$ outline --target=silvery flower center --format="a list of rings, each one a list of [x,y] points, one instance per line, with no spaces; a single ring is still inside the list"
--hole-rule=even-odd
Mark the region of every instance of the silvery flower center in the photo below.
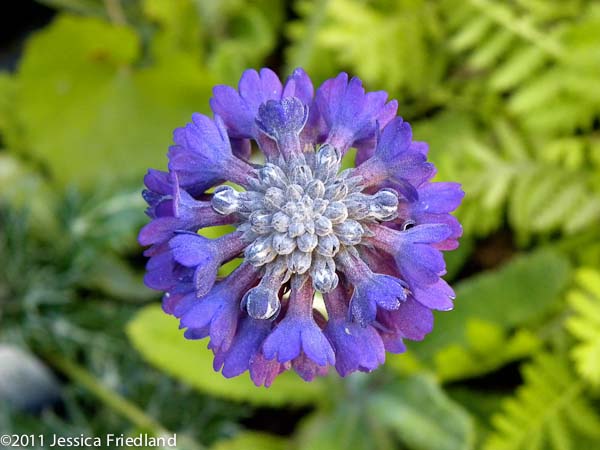
[[[240,193],[229,186],[221,186],[216,190],[212,199],[212,208],[220,214],[236,213],[241,218],[237,229],[244,232],[243,239],[249,243],[245,251],[245,259],[256,267],[264,267],[269,276],[279,273],[282,282],[297,274],[310,274],[315,289],[326,294],[337,286],[336,257],[341,250],[355,252],[354,247],[360,244],[364,236],[370,235],[369,223],[391,220],[397,216],[398,196],[393,190],[382,189],[373,195],[362,193],[361,178],[352,176],[352,169],[340,172],[341,154],[329,144],[324,144],[316,150],[293,155],[287,161],[280,157],[277,161],[268,162],[256,171],[256,178],[251,180],[249,190]]]

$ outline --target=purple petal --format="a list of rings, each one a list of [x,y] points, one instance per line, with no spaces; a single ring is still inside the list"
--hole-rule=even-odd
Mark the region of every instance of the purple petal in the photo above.
[[[310,78],[302,68],[296,68],[286,81],[283,91],[282,98],[289,97],[297,97],[303,104],[307,105],[311,104],[314,94],[314,90],[312,82]]]
[[[316,363],[324,367],[328,362],[332,365],[335,361],[335,356],[330,344],[314,321],[310,320],[304,320],[291,316],[286,316],[282,322],[278,324],[274,331],[266,339],[263,346],[263,354],[268,359],[277,359],[278,362],[283,363],[294,359],[299,356],[302,350]]]
[[[214,294],[214,288],[212,292],[200,299],[195,296],[195,294],[191,294],[188,298],[193,302],[193,306],[188,309],[181,317],[181,327],[186,328],[195,329],[204,327],[210,325],[215,313],[223,307],[223,302]],[[218,290],[216,294],[221,294]]]
[[[142,246],[146,246],[160,243],[169,239],[178,228],[179,221],[174,217],[160,217],[153,220],[141,229],[138,236],[138,241]]]
[[[239,85],[239,91],[241,96],[255,116],[259,106],[269,100],[281,98],[282,85],[278,77],[270,68],[262,68],[259,73],[254,70],[249,70],[245,71],[240,80]]]
[[[418,285],[413,291],[413,296],[419,303],[428,308],[436,310],[447,311],[453,309],[453,300],[455,296],[454,292],[444,279],[440,279],[432,285],[420,287]]]
[[[402,183],[407,182],[416,188],[436,174],[434,166],[426,161],[426,156],[411,144],[412,132],[409,124],[397,117],[384,128],[373,156],[357,167],[357,174],[363,177],[365,186],[370,186],[391,180]]]
[[[238,86],[238,91],[228,86],[221,85],[214,88],[210,104],[214,113],[222,117],[231,137],[235,139],[246,138],[256,138],[257,133],[255,122],[259,106],[270,99],[279,100],[281,96],[281,83],[275,73],[269,69],[262,69],[260,73],[250,69],[243,73]]]
[[[192,306],[181,315],[181,326],[190,329],[199,329],[210,325],[210,340],[209,348],[218,351],[225,351],[231,346],[237,326],[238,319],[240,315],[239,302],[241,295],[255,283],[258,276],[257,270],[248,264],[243,264],[227,277],[215,285],[206,296],[195,299]]]
[[[373,327],[369,326],[363,327],[358,324],[344,321],[339,319],[335,320],[330,319],[324,332],[331,342],[335,350],[336,358],[335,368],[341,376],[345,376],[357,370],[364,371],[372,371],[385,361],[385,349],[381,337]]]
[[[392,310],[398,308],[402,302],[406,300],[406,294],[405,285],[397,278],[388,275],[378,274],[373,274],[355,285],[355,290],[350,301],[350,308],[353,317],[361,326],[365,326],[374,321],[378,306],[384,309]]]
[[[431,244],[443,241],[450,236],[451,232],[450,228],[444,224],[425,224],[423,225],[419,225],[412,228],[401,233],[401,239],[405,242],[415,244]]]
[[[449,214],[436,214],[418,213],[411,216],[412,220],[419,225],[446,225],[450,231],[448,237],[433,244],[434,247],[440,250],[453,250],[458,247],[458,238],[462,237],[463,231],[462,227],[457,218]]]
[[[194,233],[180,233],[169,241],[169,245],[172,251],[175,261],[187,267],[195,267],[199,265],[204,265],[209,264],[216,256],[213,243],[213,240],[204,237]]]
[[[166,312],[178,318],[179,318],[195,305],[198,298],[192,288],[189,292],[175,293],[168,293],[164,295],[163,302],[163,307],[165,303],[168,305],[168,309]]]
[[[241,98],[237,91],[232,87],[224,85],[218,85],[213,88],[213,96],[210,100],[210,105],[213,112],[221,117],[228,128],[230,137],[237,139],[249,138],[255,136],[255,126],[254,122],[255,114],[245,100]]]
[[[171,194],[172,188],[170,174],[166,172],[153,169],[149,169],[147,173],[144,177],[144,183],[147,188],[151,191],[159,194],[166,195]]]
[[[269,387],[277,376],[278,375],[285,370],[285,366],[274,360],[267,360],[261,353],[257,353],[250,358],[249,369],[251,378],[255,385],[258,386],[264,385],[265,387]]]
[[[303,328],[301,332],[302,338],[302,347],[305,354],[314,362],[321,366],[325,366],[327,363],[334,364],[335,360],[335,354],[329,342],[319,327],[315,325],[313,326],[307,326]]]
[[[374,155],[377,143],[377,140],[381,131],[396,117],[398,104],[396,100],[392,100],[383,107],[380,112],[377,119],[378,127],[375,134],[367,138],[356,141],[353,145],[357,150],[355,161],[355,166],[358,166],[370,158]]]
[[[379,140],[375,154],[383,161],[390,161],[398,158],[398,156],[409,152],[412,140],[412,131],[410,125],[400,117],[397,117],[384,128]]]
[[[400,333],[402,337],[412,340],[420,340],[424,339],[425,335],[431,332],[433,328],[433,315],[430,310],[412,298],[410,296],[397,310],[391,311],[380,310],[378,314],[378,320],[385,326]]]
[[[232,344],[226,351],[218,351],[215,355],[214,368],[217,372],[222,367],[222,372],[224,376],[228,378],[236,376],[249,369],[250,360],[259,350],[262,343],[271,328],[271,323],[264,321],[260,321],[249,318],[244,318],[241,322]]]
[[[384,91],[365,93],[362,83],[358,78],[352,78],[349,83],[347,74],[342,73],[335,78],[327,80],[317,91],[315,100],[321,114],[330,130],[327,141],[343,153],[357,141],[373,138],[377,130],[377,123],[380,119],[386,121],[393,110],[395,114],[395,104],[386,105],[387,95]]]
[[[151,257],[146,264],[146,272],[144,276],[144,283],[152,289],[165,291],[170,289],[177,281],[173,274],[175,266],[175,262],[171,253],[169,252],[164,252]]]
[[[396,354],[404,353],[406,351],[406,347],[403,341],[402,336],[397,333],[382,333],[381,336],[385,349],[388,352]]]
[[[263,354],[268,359],[276,359],[281,363],[290,361],[298,356],[301,351],[301,333],[302,323],[286,317],[267,338],[263,345]]]
[[[319,365],[316,363],[305,354],[303,353],[292,361],[292,367],[304,381],[311,382],[316,376],[325,376],[328,371],[328,367]]]
[[[455,210],[460,204],[465,194],[459,183],[445,182],[437,182],[433,183],[427,183],[419,188],[419,201],[414,210],[425,213],[447,213]]]
[[[227,179],[243,185],[252,168],[232,154],[230,143],[224,126],[219,116],[215,116],[214,121],[206,116],[197,113],[192,116],[193,122],[187,124],[185,128],[175,129],[174,140],[176,144],[169,149],[169,169],[177,174],[181,186],[194,194],[199,194],[210,187]]]
[[[195,329],[189,329],[184,332],[184,337],[189,340],[198,340],[206,338],[209,334],[209,326],[204,326],[206,327]]]
[[[412,288],[415,286],[429,285],[437,282],[440,276],[445,273],[445,263],[442,255],[440,251],[428,245],[422,244],[415,244],[410,246],[406,246],[401,254],[394,255],[400,271]]]
[[[172,215],[172,203],[170,197],[172,190],[172,181],[169,173],[151,169],[147,173],[144,178],[144,183],[147,189],[143,190],[142,195],[148,206],[146,213],[149,217],[153,218]]]

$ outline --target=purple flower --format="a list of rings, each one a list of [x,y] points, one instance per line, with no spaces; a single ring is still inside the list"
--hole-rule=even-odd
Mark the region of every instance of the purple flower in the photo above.
[[[304,355],[321,367],[335,363],[335,356],[331,345],[314,319],[313,314],[312,301],[314,290],[306,276],[297,276],[293,279],[288,309],[285,317],[265,340],[263,346],[263,353],[267,359],[275,359],[282,364],[296,359],[302,355]]]
[[[454,292],[442,278],[446,270],[441,251],[455,249],[463,229],[450,213],[459,205],[464,195],[458,184],[431,182],[436,170],[427,159],[427,144],[413,141],[411,127],[396,115],[397,102],[388,100],[386,92],[366,92],[359,80],[342,73],[315,90],[308,75],[299,68],[283,83],[270,69],[244,71],[237,90],[228,86],[215,86],[210,104],[215,118],[194,113],[191,123],[174,131],[175,145],[169,149],[169,172],[150,170],[146,176],[144,196],[151,222],[140,230],[139,240],[149,256],[145,284],[164,293],[162,309],[180,319],[186,339],[210,338],[209,347],[215,353],[214,368],[228,378],[248,371],[255,384],[269,386],[281,372],[292,369],[307,381],[324,374],[333,366],[342,377],[356,371],[372,371],[384,362],[386,352],[405,352],[405,340],[421,340],[433,327],[432,310],[451,310]],[[201,228],[231,223],[236,231],[211,240],[197,233]],[[356,168],[340,171],[341,159],[350,146],[358,148]],[[245,261],[226,278],[218,278],[219,267],[237,257]],[[253,140],[265,157],[264,165],[251,165],[247,160]],[[327,315],[313,304],[315,292],[323,294]],[[224,182],[235,182],[237,189]]]
[[[385,350],[383,342],[378,330],[371,325],[363,326],[349,318],[347,300],[348,290],[341,285],[325,296],[329,319],[324,332],[330,341],[334,349],[336,357],[335,368],[342,377],[357,370],[368,372],[374,370],[385,361]]]
[[[150,170],[146,178],[146,184],[149,189],[142,192],[149,205],[147,212],[150,217],[155,219],[141,229],[138,239],[141,245],[148,245],[159,244],[169,240],[176,231],[194,231],[202,227],[229,224],[233,223],[235,217],[219,214],[213,209],[210,202],[196,200],[179,186],[176,174],[172,172],[170,177],[165,177],[164,173]]]
[[[216,115],[214,120],[200,114],[196,113],[192,117],[192,123],[188,123],[185,127],[176,129],[173,134],[175,145],[170,147],[168,155],[169,159],[169,170],[178,176],[180,186],[186,189],[192,194],[201,194],[208,188],[229,179],[242,185],[252,170],[251,166],[235,156],[232,151],[228,135],[221,118]]]
[[[355,143],[375,138],[379,126],[384,126],[396,115],[397,107],[397,101],[386,102],[388,94],[383,91],[366,93],[359,78],[354,77],[348,83],[348,77],[346,73],[341,73],[335,78],[325,81],[316,93],[316,102],[327,127],[327,142],[339,149],[343,153]]]

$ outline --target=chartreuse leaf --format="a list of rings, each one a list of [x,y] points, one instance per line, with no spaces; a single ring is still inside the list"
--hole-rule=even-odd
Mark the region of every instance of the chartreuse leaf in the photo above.
[[[424,341],[412,343],[410,347],[419,356],[425,360],[432,360],[437,352],[442,351],[449,346],[456,345],[466,348],[475,341],[472,336],[470,340],[466,325],[473,320],[483,321],[494,326],[494,333],[504,334],[509,329],[532,323],[544,318],[557,304],[569,280],[570,268],[569,262],[562,256],[554,252],[542,250],[531,254],[517,257],[498,270],[484,273],[470,278],[454,286],[456,294],[455,309],[448,313],[437,313],[436,318],[436,325],[433,331]],[[531,336],[524,339],[530,342],[524,348],[532,346]],[[523,336],[516,343],[520,347],[524,344],[518,342]],[[475,332],[480,338],[483,333]],[[485,344],[495,346],[494,342]]]
[[[249,431],[240,433],[231,439],[221,440],[211,447],[211,450],[287,450],[289,447],[289,442],[285,439],[281,437],[267,434],[266,433],[252,432]]]
[[[16,209],[22,209],[26,210],[31,219],[31,227],[40,235],[46,235],[58,229],[56,214],[54,208],[57,198],[44,178],[32,167],[10,154],[0,152],[0,204],[7,204]]]
[[[2,71],[0,74],[0,137],[4,146],[9,148],[18,147],[19,143],[19,131],[16,125],[13,112],[14,108],[16,86],[15,79],[7,72]]]
[[[330,414],[320,411],[312,414],[302,422],[296,437],[297,447],[301,450],[377,450],[382,450],[386,447],[379,444],[378,440],[384,440],[388,445],[387,449],[391,447],[390,436],[386,432],[382,438],[380,429],[376,439],[369,429],[366,419],[355,404],[349,402],[341,406]]]
[[[378,10],[368,3],[345,0],[332,0],[327,2],[324,13],[326,17],[323,26],[316,31],[316,42],[319,47],[330,51],[341,65],[348,66],[367,83],[380,86],[388,90],[407,88],[415,92],[423,92],[437,80],[442,72],[444,60],[440,58],[434,59],[428,58],[429,44],[428,39],[435,40],[436,36],[427,29],[429,25],[422,1],[406,1],[402,0],[389,4],[395,6],[383,11]],[[356,33],[356,30],[369,30],[369,33]],[[379,51],[373,52],[374,47]]]
[[[179,52],[189,52],[197,56],[201,54],[200,18],[197,4],[190,0],[143,0],[142,9],[146,17],[160,26],[160,30],[155,38],[153,52],[156,57],[170,59],[174,51]]]
[[[541,342],[533,333],[527,330],[519,330],[512,336],[508,336],[506,331],[499,325],[476,318],[468,319],[466,324],[467,346],[464,347],[458,344],[451,344],[438,351],[435,357],[436,372],[441,381],[452,381],[475,376],[491,372],[507,363],[530,355],[540,347]]]
[[[258,388],[252,382],[247,373],[235,378],[227,379],[212,369],[213,355],[206,347],[206,341],[199,342],[185,339],[176,319],[165,314],[158,305],[152,305],[141,310],[128,325],[127,332],[132,343],[147,361],[169,374],[189,384],[199,390],[217,396],[233,400],[250,402],[254,404],[276,406],[287,404],[299,405],[316,403],[324,393],[322,382],[318,380],[311,383],[304,383],[295,373],[285,373],[278,377],[270,388]]]
[[[570,449],[595,448],[589,445],[589,441],[597,443],[600,438],[600,418],[588,403],[584,388],[586,383],[571,372],[567,361],[557,356],[549,354],[541,354],[532,363],[525,366],[523,370],[524,384],[515,395],[504,402],[502,411],[491,419],[495,429],[484,445],[484,450],[520,450],[547,449],[566,450]],[[579,445],[584,440],[588,440],[588,445]]]
[[[576,314],[567,321],[567,328],[579,341],[572,352],[578,373],[586,380],[595,385],[600,384],[600,271],[589,268],[577,270],[576,276],[577,286],[567,294],[568,303]]]
[[[473,447],[474,433],[472,421],[467,413],[457,404],[450,400],[432,377],[422,375],[397,378],[394,381],[375,386],[369,384],[369,380],[372,375],[354,374],[343,381],[343,401],[334,401],[332,410],[322,409],[307,417],[301,424],[294,438],[300,450],[386,450],[399,447],[398,441],[402,442],[402,448],[409,448],[415,450],[467,450]]]
[[[131,28],[113,25],[99,19],[79,17],[64,14],[58,16],[50,26],[32,36],[27,43],[16,78],[15,115],[23,132],[28,151],[48,165],[53,176],[61,183],[73,182],[87,186],[97,179],[120,179],[128,175],[140,176],[147,167],[164,167],[164,155],[171,140],[172,129],[185,123],[197,108],[207,108],[212,81],[197,63],[193,56],[180,52],[172,54],[168,61],[164,60],[139,68],[135,67],[141,51],[139,38]]]
[[[378,419],[383,426],[387,427],[409,448],[417,450],[464,450],[473,448],[474,439],[473,424],[471,418],[460,406],[449,399],[441,388],[432,377],[422,375],[400,380],[387,386],[373,394],[369,402],[368,414]]]
[[[476,444],[475,448],[479,449],[484,437],[488,435],[491,431],[491,426],[490,421],[491,417],[500,407],[503,399],[503,395],[496,391],[483,387],[478,389],[465,383],[448,385],[444,390],[449,395],[451,399],[463,406],[469,413],[473,420],[476,432]]]
[[[89,276],[85,279],[84,283],[86,287],[95,289],[101,292],[117,298],[132,302],[148,300],[156,297],[156,293],[145,287],[142,282],[142,277],[133,271],[131,267],[123,262],[124,261],[113,254],[106,252],[107,253],[95,255],[93,266]]]

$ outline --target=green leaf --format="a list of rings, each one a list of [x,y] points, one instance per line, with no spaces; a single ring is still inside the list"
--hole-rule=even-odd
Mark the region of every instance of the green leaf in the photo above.
[[[488,373],[512,361],[520,359],[530,355],[540,348],[541,343],[536,335],[527,330],[520,330],[511,337],[500,325],[478,319],[468,319],[466,326],[466,331],[468,343],[466,347],[456,344],[451,344],[438,351],[435,357],[436,373],[441,381],[449,382],[472,377]]]
[[[0,204],[7,204],[18,210],[26,210],[30,216],[32,226],[39,235],[47,235],[57,230],[57,220],[54,208],[57,200],[56,196],[44,178],[31,167],[8,153],[0,153]]]
[[[213,353],[205,347],[206,341],[200,342],[185,339],[176,319],[165,314],[158,305],[152,305],[141,310],[128,325],[127,332],[132,343],[147,361],[167,373],[185,382],[199,390],[217,396],[238,401],[245,401],[258,405],[280,406],[285,405],[302,405],[316,403],[324,393],[322,381],[318,380],[308,383],[304,382],[294,373],[286,373],[279,376],[269,388],[255,387],[247,373],[235,378],[227,379],[212,369]]]
[[[600,272],[590,268],[578,269],[576,276],[577,286],[568,293],[567,298],[569,304],[575,313],[566,323],[567,328],[579,341],[572,351],[578,373],[586,380],[595,385],[600,385]]]
[[[1,71],[0,76],[0,145],[5,148],[13,150],[22,150],[24,146],[23,143],[23,133],[18,120],[14,113],[16,101],[17,87],[16,78],[8,73]]]
[[[192,0],[143,0],[142,5],[143,13],[150,20],[159,24],[160,30],[157,34],[153,49],[154,56],[168,60],[172,58],[174,52],[186,52],[197,57],[201,54],[201,32],[200,16],[197,5]]]
[[[406,447],[415,450],[466,450],[472,448],[474,436],[472,423],[468,414],[458,405],[448,398],[433,378],[428,376],[415,376],[398,378],[386,383],[369,383],[373,375],[353,374],[336,385],[344,388],[338,400],[334,397],[331,410],[323,408],[304,419],[293,439],[300,450],[386,450],[399,447],[396,441],[401,441]],[[336,395],[334,390],[330,395]]]
[[[302,450],[384,450],[373,437],[368,427],[368,422],[361,415],[361,407],[349,402],[330,413],[318,411],[310,415],[302,421],[294,437],[298,448]],[[385,439],[389,439],[386,433]]]
[[[463,406],[470,414],[474,421],[477,433],[476,448],[480,448],[480,445],[484,438],[491,430],[490,418],[500,408],[503,397],[500,393],[485,386],[481,387],[473,386],[463,383],[446,386],[445,390],[451,399]]]
[[[93,268],[89,270],[89,276],[85,278],[85,286],[89,288],[96,289],[105,294],[130,302],[138,302],[151,299],[156,297],[156,293],[152,291],[143,285],[141,275],[135,273],[129,265],[115,255],[108,253],[94,255]]]
[[[515,395],[504,402],[502,412],[494,416],[492,420],[495,430],[484,446],[484,450],[531,450],[545,448],[560,450],[584,448],[593,448],[575,445],[580,436],[593,438],[596,443],[600,437],[600,419],[587,401],[583,380],[578,379],[572,374],[566,361],[554,355],[541,354],[530,364],[525,366],[523,370],[524,384]]]
[[[468,414],[460,406],[449,399],[439,385],[430,376],[418,376],[400,380],[383,388],[381,391],[374,393],[369,406],[369,414],[381,421],[383,425],[393,430],[397,437],[411,449],[420,450],[464,450],[473,448],[474,438],[473,423]]]
[[[453,50],[458,52],[466,50],[480,43],[492,25],[492,23],[487,17],[476,16],[462,26],[459,33],[453,36],[449,43],[450,46]]]
[[[517,50],[513,55],[510,55],[510,59],[499,68],[494,73],[490,80],[491,88],[497,90],[504,90],[509,89],[520,83],[547,62],[547,57],[543,51],[536,47],[526,47]]]
[[[425,94],[427,90],[441,75],[445,58],[429,58],[430,42],[436,40],[427,27],[429,16],[421,1],[398,1],[385,11],[380,11],[369,3],[346,0],[331,0],[323,3],[325,7],[323,25],[316,32],[315,40],[318,47],[331,52],[338,65],[348,66],[368,84],[376,85],[387,90],[407,89]],[[369,33],[357,33],[356,30],[369,30]]]
[[[276,436],[263,433],[246,431],[238,434],[234,438],[219,441],[211,447],[211,450],[285,450],[289,448],[289,444],[287,440],[281,437]]]
[[[563,290],[568,284],[570,273],[569,263],[562,255],[548,251],[539,251],[532,254],[517,257],[498,270],[477,275],[455,285],[456,298],[454,311],[437,313],[435,330],[423,341],[411,343],[410,348],[416,351],[418,355],[426,360],[431,360],[436,352],[454,343],[467,348],[469,340],[465,326],[470,320],[477,319],[499,326],[504,330],[529,324],[543,318],[557,305]]]
[[[208,107],[209,87],[213,82],[191,56],[174,52],[167,63],[159,60],[154,65],[138,68],[134,66],[140,55],[140,41],[132,29],[108,24],[98,19],[59,15],[51,25],[34,35],[28,42],[18,71],[15,113],[23,130],[28,150],[50,167],[53,176],[62,183],[74,182],[88,186],[98,179],[122,180],[124,176],[140,177],[148,166],[161,167],[165,164],[164,154],[170,142],[173,128],[184,125],[195,110]]]

